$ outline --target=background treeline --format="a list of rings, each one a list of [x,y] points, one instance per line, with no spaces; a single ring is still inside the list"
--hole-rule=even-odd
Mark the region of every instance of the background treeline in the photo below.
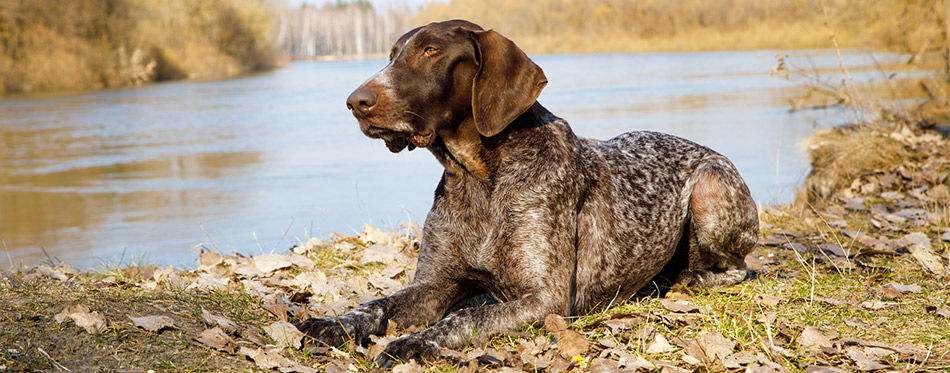
[[[465,18],[499,31],[513,39],[530,53],[565,53],[774,49],[831,48],[822,7],[827,11],[829,23],[844,47],[896,48],[922,45],[927,38],[944,37],[940,20],[946,16],[946,0],[794,0],[774,1],[752,0],[543,0],[529,1],[505,0],[451,0],[445,3],[435,2],[420,10],[413,18],[416,24],[451,18]]]
[[[127,86],[162,80],[223,77],[274,67],[285,59],[385,55],[396,38],[418,24],[462,17],[506,34],[530,53],[571,53],[830,48],[829,35],[833,29],[842,48],[866,48],[910,53],[916,62],[950,54],[947,20],[950,15],[950,0],[796,0],[774,1],[748,0],[465,0],[434,1],[416,11],[396,6],[380,12],[365,0],[313,1],[319,5],[288,6],[287,0],[0,0],[0,94],[9,93]]]
[[[359,56],[388,54],[394,40],[410,28],[409,19],[412,14],[408,7],[395,7],[387,11],[377,12],[370,3],[364,0],[349,3],[338,2],[334,4],[326,4],[319,8],[305,4],[299,8],[289,9],[282,14],[277,40],[281,51],[287,53],[291,58],[298,59],[317,58],[327,56]]]
[[[260,0],[0,0],[0,93],[82,89],[137,85],[147,82],[172,79],[221,77],[273,67],[277,61],[273,41],[279,9],[271,3]]]

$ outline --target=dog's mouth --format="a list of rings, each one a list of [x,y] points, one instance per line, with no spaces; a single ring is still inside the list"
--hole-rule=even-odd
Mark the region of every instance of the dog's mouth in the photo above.
[[[430,130],[426,130],[419,132],[414,131],[408,132],[399,131],[379,126],[364,120],[360,120],[360,124],[361,130],[367,137],[384,140],[387,147],[392,153],[397,153],[408,147],[408,150],[411,151],[416,148],[424,148],[430,145],[434,139],[434,133]]]

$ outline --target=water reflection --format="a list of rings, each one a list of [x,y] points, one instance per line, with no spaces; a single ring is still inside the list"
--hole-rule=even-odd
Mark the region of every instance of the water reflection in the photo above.
[[[149,263],[186,265],[194,263],[191,245],[212,241],[223,250],[252,254],[285,248],[293,239],[339,231],[354,232],[365,222],[388,227],[424,219],[441,169],[425,150],[391,155],[381,142],[364,138],[342,102],[351,89],[384,66],[385,61],[303,62],[269,73],[228,81],[168,83],[141,88],[67,96],[0,100],[0,235],[13,261],[34,264],[43,259],[42,247],[55,256],[85,267],[126,254],[126,259],[147,253]],[[580,136],[605,139],[630,130],[645,129],[675,133],[718,150],[734,161],[760,203],[783,202],[807,170],[804,154],[795,144],[817,127],[840,122],[834,111],[787,113],[786,98],[794,86],[767,75],[775,60],[769,51],[684,54],[540,56],[535,59],[551,81],[539,99],[551,111],[568,120]],[[832,66],[838,61],[817,54],[817,63]]]

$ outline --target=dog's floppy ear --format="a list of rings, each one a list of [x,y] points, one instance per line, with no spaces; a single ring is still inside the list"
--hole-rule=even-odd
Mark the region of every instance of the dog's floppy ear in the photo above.
[[[499,133],[509,124],[533,105],[547,81],[542,69],[529,59],[527,55],[509,39],[492,30],[485,31],[472,31],[471,34],[476,46],[479,69],[475,76],[473,83],[472,106],[475,124],[478,131],[483,137],[491,137]]]

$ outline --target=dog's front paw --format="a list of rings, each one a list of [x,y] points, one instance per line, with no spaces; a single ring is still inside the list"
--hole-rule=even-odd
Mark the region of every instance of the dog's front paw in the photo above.
[[[317,345],[335,346],[339,346],[350,340],[351,336],[343,326],[342,322],[338,319],[322,318],[310,318],[295,326],[298,330],[304,333],[309,337],[313,339]]]
[[[392,341],[380,355],[375,359],[378,366],[385,369],[391,368],[397,361],[404,361],[415,360],[420,363],[430,362],[436,359],[440,356],[440,348],[438,344],[434,342],[426,340],[416,335],[410,334]]]

